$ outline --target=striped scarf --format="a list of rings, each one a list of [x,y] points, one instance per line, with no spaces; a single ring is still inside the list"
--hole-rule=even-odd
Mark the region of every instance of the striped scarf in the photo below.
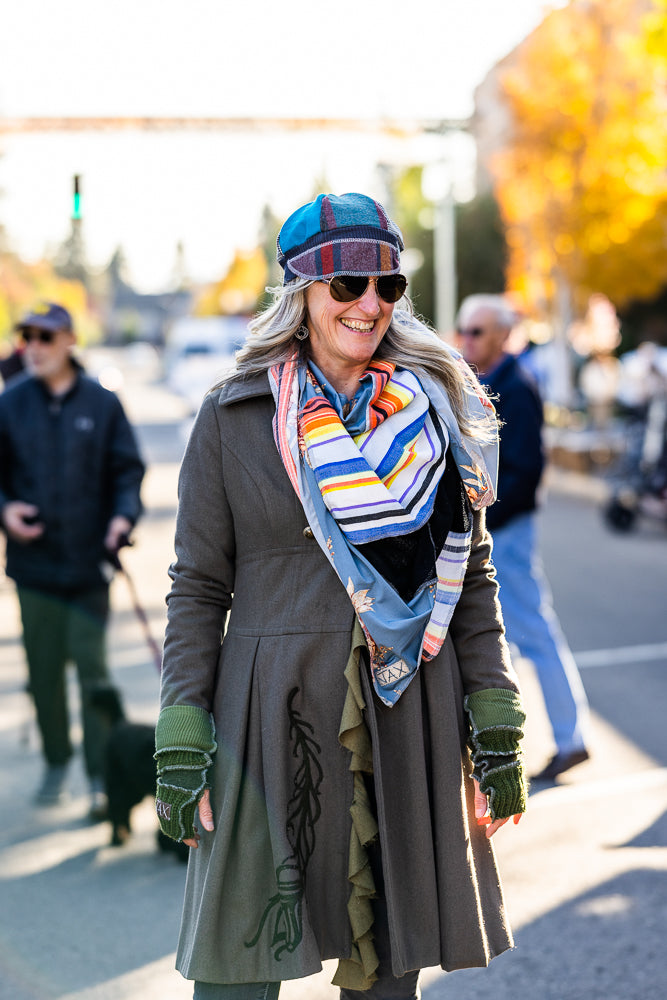
[[[429,394],[412,372],[375,360],[367,368],[349,414],[344,414],[343,401],[314,366],[299,366],[296,355],[286,363],[272,367],[269,377],[276,404],[274,435],[278,450],[314,535],[347,590],[368,642],[374,687],[384,704],[393,706],[416,673],[421,660],[434,659],[444,642],[463,584],[471,546],[471,530],[449,533],[436,561],[434,577],[423,582],[409,600],[404,600],[363,554],[364,543],[406,535],[419,530],[431,516],[450,446],[472,505],[479,508],[493,501],[494,456],[466,439],[465,444],[443,389],[431,382]],[[476,406],[468,404],[481,420],[495,419],[488,400],[476,397]]]

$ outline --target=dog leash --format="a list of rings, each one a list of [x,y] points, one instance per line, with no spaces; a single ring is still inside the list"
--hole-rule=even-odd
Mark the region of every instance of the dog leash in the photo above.
[[[122,563],[119,556],[119,550],[124,547],[130,547],[134,544],[127,535],[122,535],[119,540],[119,544],[115,550],[106,549],[108,560],[113,567],[124,576],[128,587],[134,611],[142,626],[147,644],[151,651],[156,668],[161,674],[162,666],[162,653],[152,634],[147,616],[139,600],[138,593],[134,581]]]

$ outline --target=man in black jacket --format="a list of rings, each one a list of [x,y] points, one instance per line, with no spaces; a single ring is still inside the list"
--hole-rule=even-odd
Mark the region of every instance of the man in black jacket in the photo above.
[[[115,553],[141,513],[140,490],[144,469],[131,428],[118,398],[86,375],[72,354],[75,338],[70,315],[61,305],[45,303],[26,316],[16,327],[24,343],[25,374],[14,378],[0,396],[0,516],[7,538],[7,573],[16,583],[29,676],[46,763],[45,775],[36,800],[41,804],[55,804],[64,797],[68,762],[72,753],[66,693],[66,664],[71,658],[76,664],[81,695],[85,766],[91,785],[91,818],[101,818],[105,804],[102,774],[102,757],[105,733],[88,699],[93,686],[108,679],[104,633],[110,607],[106,553]]]
[[[464,300],[460,308],[457,327],[464,357],[478,372],[481,382],[490,389],[501,422],[498,481],[498,499],[487,511],[487,524],[493,536],[493,559],[500,587],[500,597],[508,638],[535,665],[553,731],[556,753],[534,780],[551,780],[589,757],[586,742],[588,703],[577,667],[554,611],[548,586],[543,575],[537,551],[535,516],[538,489],[544,466],[542,443],[543,407],[535,385],[514,356],[506,352],[506,342],[515,322],[515,314],[501,295],[473,295]]]

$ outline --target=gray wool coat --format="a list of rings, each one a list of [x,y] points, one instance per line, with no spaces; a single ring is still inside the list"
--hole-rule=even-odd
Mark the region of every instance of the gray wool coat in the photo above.
[[[322,960],[350,956],[348,857],[352,788],[349,754],[337,740],[347,685],[343,673],[349,655],[354,613],[349,597],[311,533],[272,438],[274,406],[266,375],[231,381],[205,399],[193,429],[181,469],[175,562],[172,566],[162,685],[162,707],[181,704],[200,706],[214,715],[218,748],[210,777],[215,832],[201,831],[201,842],[189,860],[177,966],[186,978],[221,983],[271,981],[304,977],[320,970]],[[394,708],[385,707],[373,693],[366,668],[362,672],[367,724],[371,736],[377,813],[394,974],[439,964],[446,970],[483,965],[512,945],[492,844],[475,822],[463,698],[467,692],[496,687],[518,690],[504,635],[484,513],[476,514],[472,552],[462,594],[439,657],[423,665]]]

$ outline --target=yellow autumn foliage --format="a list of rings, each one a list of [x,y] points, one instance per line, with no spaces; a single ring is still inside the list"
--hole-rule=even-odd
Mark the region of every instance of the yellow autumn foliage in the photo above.
[[[101,335],[100,319],[91,311],[86,289],[80,282],[59,277],[55,272],[51,263],[46,261],[28,264],[9,252],[0,252],[0,342],[4,342],[3,353],[7,353],[14,325],[25,313],[40,301],[51,301],[59,303],[70,311],[79,342],[84,344],[96,341]]]
[[[267,262],[262,248],[259,247],[249,252],[237,251],[227,273],[217,282],[206,287],[199,296],[194,309],[195,315],[201,316],[226,314],[230,315],[250,312],[255,308],[257,301],[264,291],[269,276]]]
[[[653,296],[667,283],[667,84],[667,0],[572,0],[568,6],[552,12],[507,61],[499,83],[512,120],[511,132],[490,165],[508,240],[508,287],[532,310],[554,312],[559,288],[566,287],[576,310],[583,313],[591,293],[605,293],[618,307],[632,299]]]

